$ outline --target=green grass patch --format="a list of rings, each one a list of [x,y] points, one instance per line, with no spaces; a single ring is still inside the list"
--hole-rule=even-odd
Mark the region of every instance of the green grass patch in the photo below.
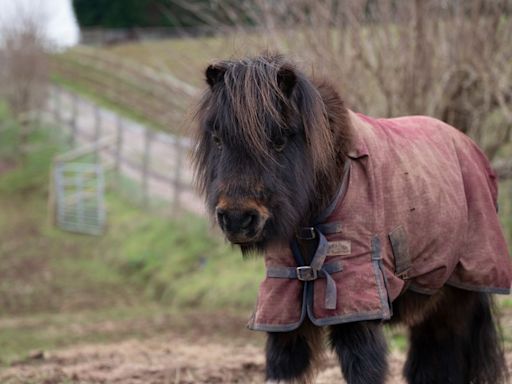
[[[400,326],[394,326],[390,327],[385,327],[385,334],[389,344],[390,350],[398,350],[402,352],[406,352],[408,348],[409,344],[405,328]]]
[[[249,308],[253,303],[258,284],[263,275],[263,260],[243,260],[239,251],[225,244],[212,235],[208,223],[202,219],[185,214],[175,221],[153,215],[141,215],[139,209],[126,207],[122,202],[110,198],[109,205],[111,211],[124,213],[111,220],[116,220],[116,232],[137,233],[137,236],[120,237],[114,252],[104,254],[125,273],[144,285],[147,293],[155,299],[180,306],[199,306],[205,308],[219,308],[225,305],[241,308]]]
[[[69,346],[79,343],[104,343],[129,338],[140,338],[149,336],[162,329],[168,329],[171,325],[184,326],[181,318],[176,314],[176,310],[163,308],[163,306],[152,304],[117,307],[74,312],[54,313],[40,313],[25,317],[0,318],[0,364],[9,364],[16,360],[26,358],[29,354],[39,351],[46,351]]]

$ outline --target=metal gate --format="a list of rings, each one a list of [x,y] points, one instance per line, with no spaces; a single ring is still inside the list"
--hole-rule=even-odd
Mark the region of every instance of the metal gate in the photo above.
[[[57,225],[62,229],[68,231],[93,235],[101,235],[105,229],[106,215],[104,197],[104,179],[103,168],[101,164],[81,163],[64,163],[56,162],[54,170],[56,214]]]

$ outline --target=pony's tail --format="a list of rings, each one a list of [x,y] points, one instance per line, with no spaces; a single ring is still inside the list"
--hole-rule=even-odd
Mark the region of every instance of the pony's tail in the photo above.
[[[470,347],[468,353],[470,376],[470,382],[474,384],[507,384],[510,376],[505,359],[501,331],[497,320],[495,307],[492,298],[489,294],[480,293],[475,305],[470,330]]]

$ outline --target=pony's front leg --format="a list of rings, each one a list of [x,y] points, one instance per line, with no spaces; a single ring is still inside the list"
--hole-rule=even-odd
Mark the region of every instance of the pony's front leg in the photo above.
[[[387,349],[386,342],[380,322],[356,322],[332,326],[330,330],[330,342],[339,359],[342,372],[348,384],[381,384],[385,382],[388,370],[387,359]]]
[[[314,326],[306,320],[297,330],[289,332],[269,332],[266,347],[266,383],[285,383],[290,382],[306,384],[312,382],[316,361],[322,354],[322,329]]]

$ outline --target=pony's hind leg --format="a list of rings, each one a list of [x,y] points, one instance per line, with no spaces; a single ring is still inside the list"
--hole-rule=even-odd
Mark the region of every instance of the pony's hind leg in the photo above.
[[[310,383],[313,378],[316,362],[322,354],[323,334],[321,328],[316,327],[306,320],[297,330],[289,332],[269,332],[266,347],[266,383]]]
[[[410,327],[410,349],[404,369],[404,374],[409,384],[500,384],[505,383],[506,368],[499,338],[492,314],[491,302],[489,296],[481,293],[466,291],[451,287],[444,287],[436,306],[418,323]]]
[[[505,383],[509,383],[509,379],[506,361],[505,360],[502,341],[497,322],[494,317],[492,297],[488,294],[480,293],[474,293],[477,297],[471,321],[470,336],[471,345],[468,351],[470,382],[476,384]]]
[[[331,345],[338,356],[344,377],[348,384],[383,384],[386,379],[388,369],[387,360],[387,348],[381,322],[368,321],[366,322],[357,322],[338,325],[331,327],[330,338]]]

